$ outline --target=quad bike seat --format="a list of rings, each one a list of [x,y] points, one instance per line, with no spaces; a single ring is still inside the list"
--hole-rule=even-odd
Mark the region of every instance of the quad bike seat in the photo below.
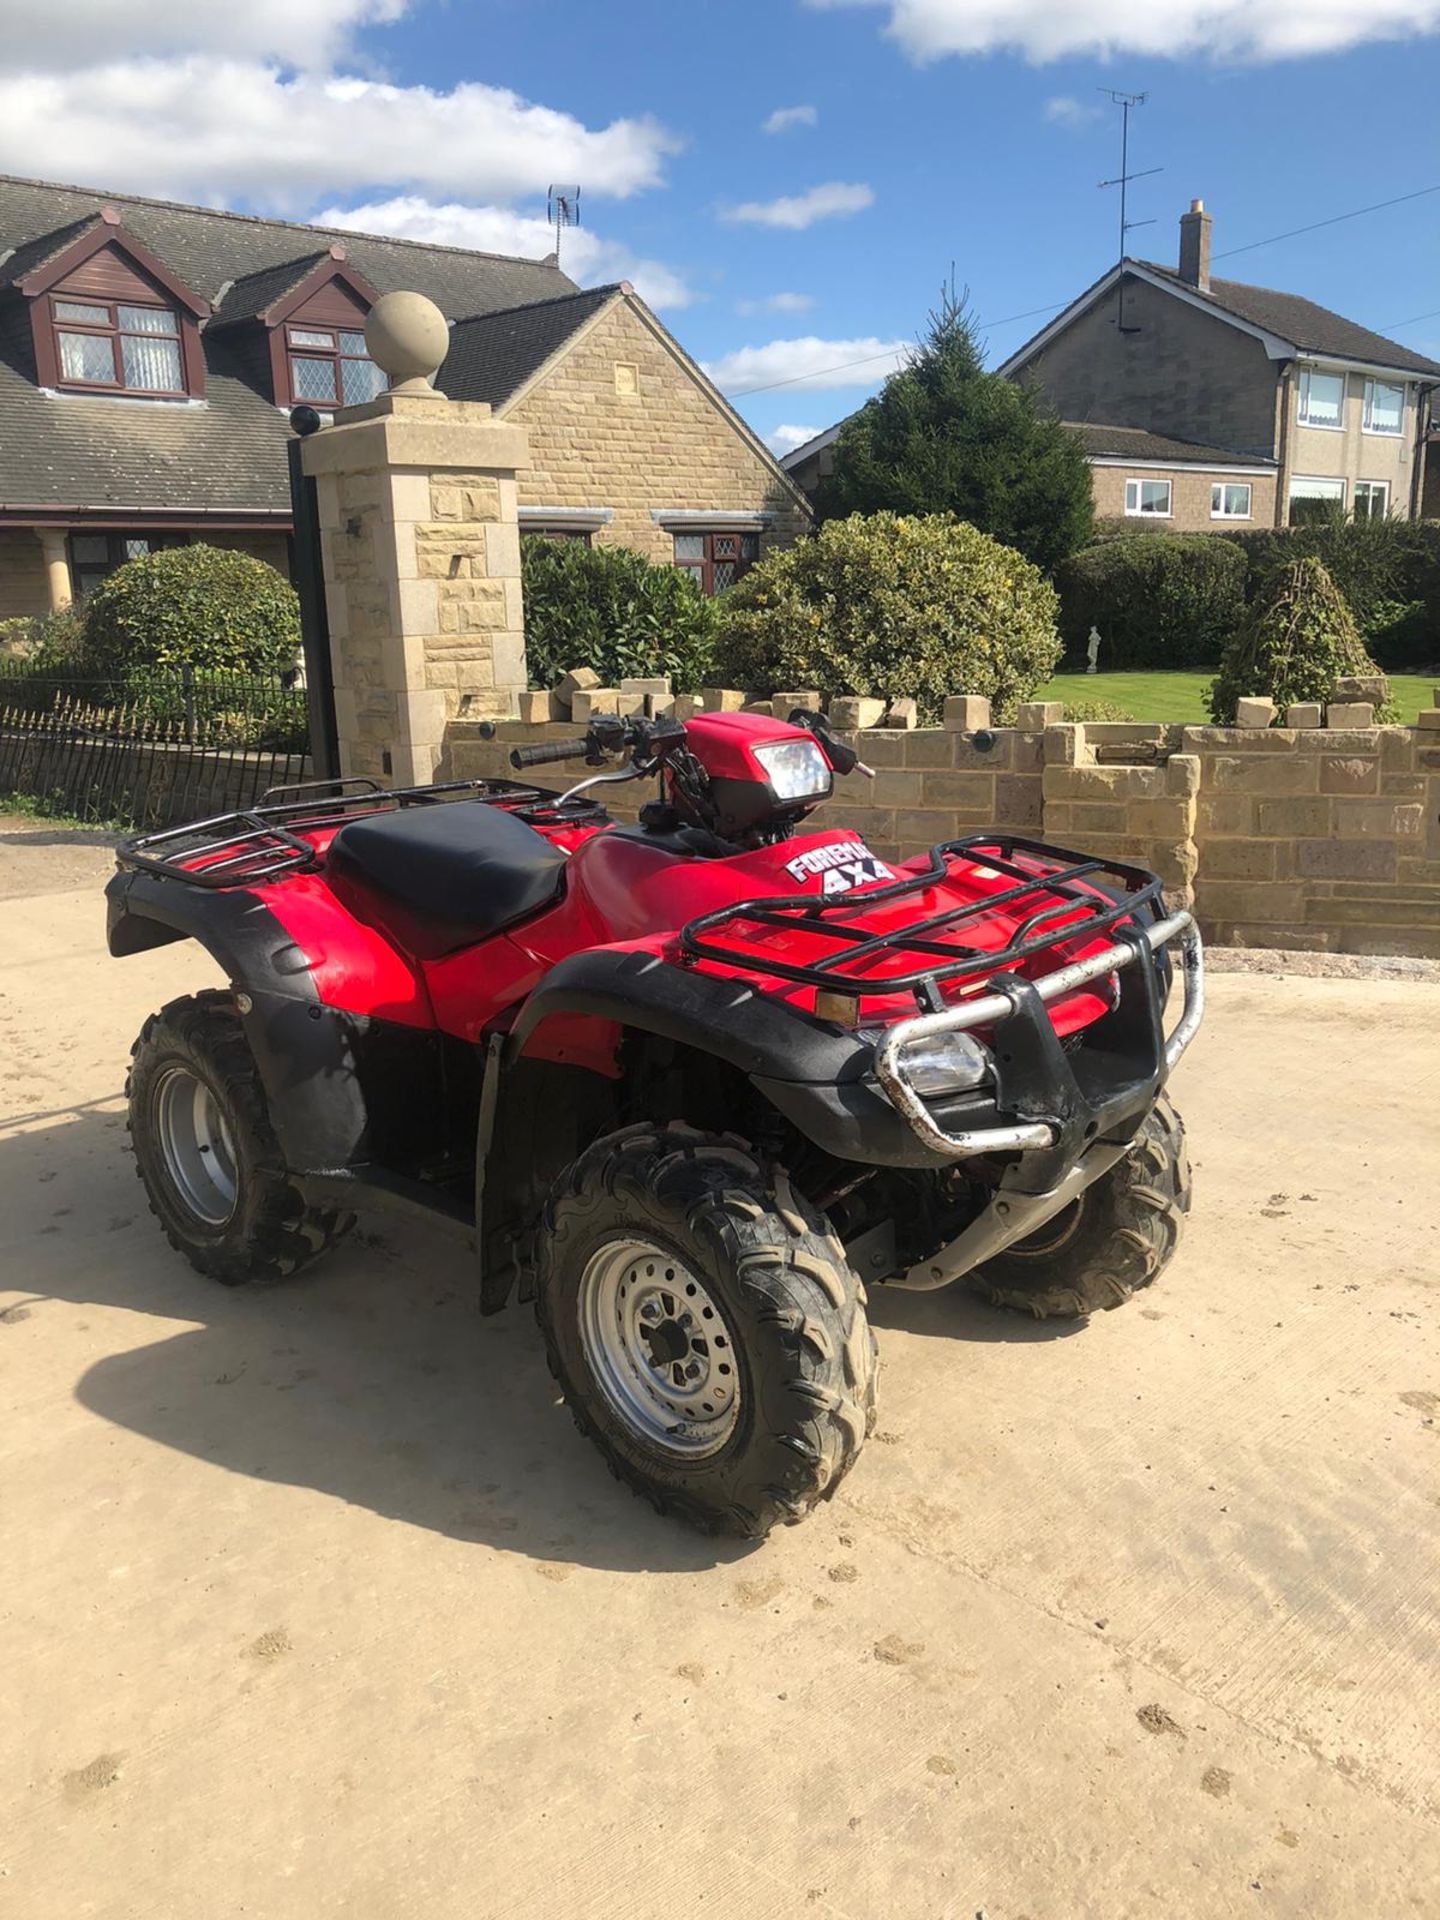
[[[422,958],[433,958],[491,936],[552,902],[561,888],[566,856],[535,829],[504,810],[484,802],[462,801],[378,813],[350,821],[335,834],[328,853],[328,868],[340,881],[352,883],[377,904],[382,918],[401,944]]]

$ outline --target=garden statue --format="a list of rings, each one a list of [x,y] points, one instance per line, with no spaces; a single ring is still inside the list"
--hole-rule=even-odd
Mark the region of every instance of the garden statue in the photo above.
[[[1088,639],[1087,650],[1088,665],[1086,670],[1087,674],[1094,675],[1098,670],[1098,656],[1101,642],[1101,638],[1098,628],[1092,625]]]

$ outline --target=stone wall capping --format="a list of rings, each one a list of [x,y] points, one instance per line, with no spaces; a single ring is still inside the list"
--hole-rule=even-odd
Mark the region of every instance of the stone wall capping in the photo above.
[[[884,700],[866,696],[847,696],[834,696],[829,703],[828,717],[832,725],[838,728],[863,730],[880,726],[885,717],[886,705]]]
[[[1271,728],[1277,716],[1277,710],[1274,702],[1267,697],[1242,697],[1237,700],[1235,725],[1243,729]]]
[[[1368,729],[1374,725],[1375,705],[1370,702],[1353,701],[1349,702],[1333,702],[1327,706],[1326,723],[1329,728]]]
[[[570,718],[577,726],[586,726],[594,715],[618,715],[620,711],[620,692],[618,688],[602,688],[598,686],[576,691],[572,696],[570,704]]]
[[[1323,706],[1317,702],[1293,703],[1285,709],[1283,724],[1287,730],[1314,730],[1322,727],[1323,717]]]
[[[1064,719],[1064,709],[1062,701],[1020,703],[1015,710],[1014,726],[1021,731],[1042,731],[1051,726],[1062,724]]]
[[[600,686],[600,676],[595,670],[581,666],[564,674],[553,690],[556,701],[563,715],[570,712],[572,700],[577,693],[590,691]]]
[[[917,701],[909,696],[891,700],[883,723],[888,729],[913,730],[919,727],[919,706]]]
[[[1429,709],[1422,709],[1418,715],[1418,726],[1420,730],[1427,732],[1440,732],[1440,689],[1436,690],[1437,705]]]
[[[943,726],[950,731],[971,732],[987,729],[991,727],[991,703],[986,696],[961,694],[946,697],[943,706]]]
[[[743,691],[739,690],[714,687],[701,687],[700,692],[701,709],[705,711],[728,712],[737,712],[743,709],[747,696]]]

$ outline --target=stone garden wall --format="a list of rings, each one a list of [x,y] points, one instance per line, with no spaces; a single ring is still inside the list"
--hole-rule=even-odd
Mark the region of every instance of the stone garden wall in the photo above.
[[[1252,724],[1229,728],[1062,723],[1057,703],[1021,707],[1014,727],[991,728],[987,702],[961,695],[946,701],[944,726],[920,728],[910,702],[832,701],[830,716],[876,773],[873,781],[850,777],[819,815],[857,828],[880,857],[905,857],[938,842],[997,826],[1151,868],[1162,876],[1171,900],[1193,906],[1206,937],[1221,944],[1440,957],[1440,705],[1415,728],[1373,726],[1365,705],[1334,705],[1328,727],[1320,708],[1294,709],[1286,716],[1307,724],[1274,728],[1268,703],[1243,703]],[[743,694],[717,690],[673,700],[658,682],[630,682],[620,689],[573,688],[565,695],[523,695],[529,719],[502,723],[491,741],[472,722],[452,721],[438,778],[508,776],[511,746],[574,736],[592,711],[693,710],[746,705]],[[649,792],[613,788],[606,802],[626,817]],[[778,696],[773,708],[782,716],[816,698],[802,693]],[[549,786],[568,782],[569,767],[543,768],[537,776]]]

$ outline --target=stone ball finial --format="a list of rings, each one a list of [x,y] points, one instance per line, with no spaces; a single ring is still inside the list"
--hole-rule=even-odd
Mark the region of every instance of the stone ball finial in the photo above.
[[[434,376],[448,353],[449,331],[444,315],[430,299],[415,292],[397,291],[382,295],[370,310],[363,327],[369,355],[388,377],[392,392],[426,393],[434,390]]]

